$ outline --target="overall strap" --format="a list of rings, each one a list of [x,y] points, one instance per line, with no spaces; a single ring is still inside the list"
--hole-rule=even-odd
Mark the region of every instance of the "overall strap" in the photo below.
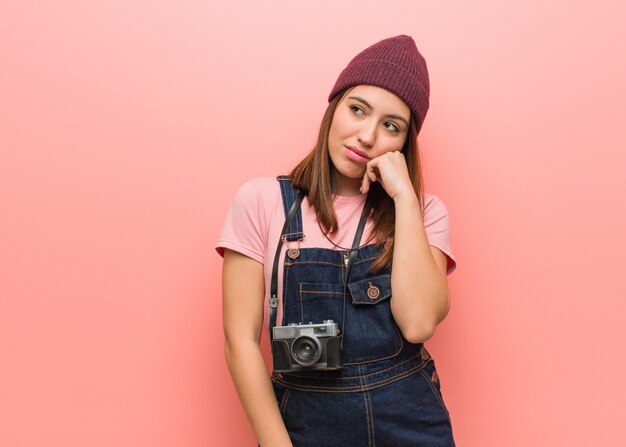
[[[278,178],[281,188],[281,193],[285,210],[286,219],[281,232],[281,236],[278,243],[274,259],[271,278],[269,303],[270,307],[269,320],[270,341],[273,339],[273,329],[276,325],[278,301],[278,267],[281,248],[285,240],[290,241],[301,240],[304,236],[302,229],[302,219],[300,209],[303,194],[293,188],[287,176],[279,176]],[[294,228],[297,231],[289,231]]]
[[[280,185],[285,215],[287,217],[290,209],[297,198],[297,192],[286,175],[282,175],[277,177]],[[286,233],[284,233],[284,240],[291,242],[303,239],[304,235],[303,231],[302,217],[300,212],[298,212],[293,222],[289,226]]]
[[[360,218],[351,249],[349,251],[345,259],[346,265],[346,273],[343,292],[343,305],[341,331],[341,341],[340,346],[343,351],[343,342],[345,331],[346,322],[345,318],[346,312],[346,306],[347,288],[350,277],[351,271],[357,255],[367,219],[367,207],[364,205]]]

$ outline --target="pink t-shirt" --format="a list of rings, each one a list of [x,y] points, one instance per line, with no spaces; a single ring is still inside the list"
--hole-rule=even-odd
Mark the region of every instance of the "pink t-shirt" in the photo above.
[[[259,177],[246,182],[238,191],[226,218],[222,231],[216,246],[217,251],[222,257],[225,248],[239,252],[259,262],[264,264],[265,292],[265,314],[264,321],[266,328],[269,303],[269,292],[273,259],[285,220],[284,209],[278,180],[273,177]],[[447,274],[452,273],[456,267],[456,262],[450,246],[449,220],[447,209],[442,201],[435,195],[424,193],[424,211],[423,218],[426,234],[430,245],[439,248],[448,258]],[[289,248],[323,248],[339,250],[323,234],[317,221],[315,210],[304,197],[301,206],[304,237],[301,242],[285,242],[282,248],[278,272],[279,299],[282,299],[282,281],[284,253]],[[343,247],[351,247],[366,196],[362,195],[350,197],[333,196],[334,208],[340,227],[331,237],[334,243]],[[372,224],[368,221],[362,238],[363,242],[369,240]],[[278,325],[282,320],[282,306],[278,305]]]

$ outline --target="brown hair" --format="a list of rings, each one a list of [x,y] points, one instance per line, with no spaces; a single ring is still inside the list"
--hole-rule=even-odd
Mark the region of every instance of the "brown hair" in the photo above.
[[[330,159],[328,147],[328,137],[334,114],[338,104],[349,89],[336,96],[329,104],[322,119],[316,145],[312,150],[291,172],[289,177],[293,185],[307,195],[308,201],[315,209],[318,221],[327,234],[335,232],[339,225],[332,204],[332,192],[337,190],[333,174],[334,168]],[[395,205],[393,201],[384,190],[379,182],[371,184],[365,205],[366,212],[373,223],[372,236],[379,244],[384,244],[384,251],[378,260],[372,265],[371,270],[375,272],[386,266],[391,266],[393,251],[393,240],[395,225]],[[407,136],[402,152],[405,157],[410,178],[421,208],[423,207],[422,198],[423,184],[417,139],[417,134],[413,118],[409,124]]]

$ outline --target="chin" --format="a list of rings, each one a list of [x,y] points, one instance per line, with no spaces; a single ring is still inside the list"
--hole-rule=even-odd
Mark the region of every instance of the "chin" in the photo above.
[[[351,180],[355,180],[362,179],[365,173],[365,170],[357,171],[344,169],[346,170],[337,170],[339,174],[343,177]]]

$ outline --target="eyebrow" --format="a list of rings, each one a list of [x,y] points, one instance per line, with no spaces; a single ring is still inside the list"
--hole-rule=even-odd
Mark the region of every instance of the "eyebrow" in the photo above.
[[[409,125],[407,120],[403,117],[399,115],[395,114],[386,114],[385,117],[390,118],[396,119],[404,122],[407,127]],[[361,97],[355,96],[350,96],[349,99],[353,99],[358,101],[362,103],[368,107],[368,108],[373,109],[373,108],[366,100]]]

